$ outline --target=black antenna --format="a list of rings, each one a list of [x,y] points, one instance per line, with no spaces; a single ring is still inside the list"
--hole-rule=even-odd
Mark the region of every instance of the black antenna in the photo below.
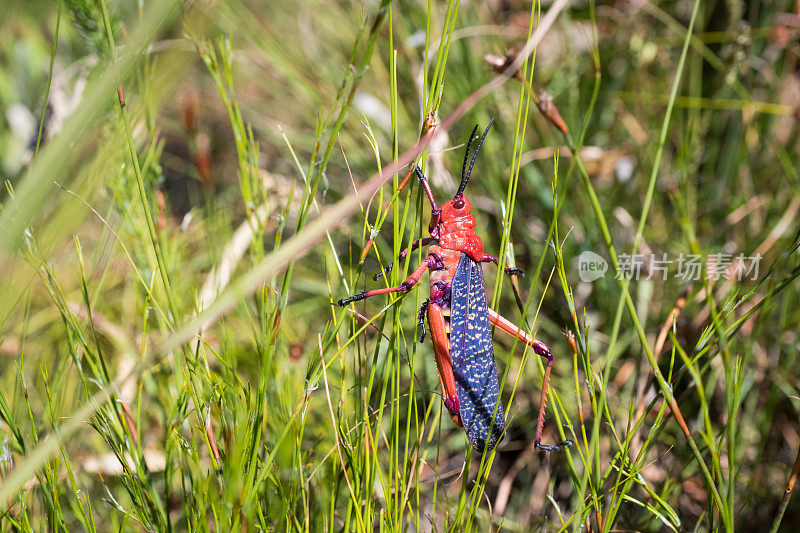
[[[472,142],[475,136],[476,130],[477,132],[478,125],[476,124],[470,135],[470,137],[467,143],[465,153],[464,160],[462,166],[461,181],[463,182],[465,176],[469,154],[469,150]]]
[[[474,165],[479,151],[490,128],[491,128],[494,119],[492,118],[486,128],[479,141],[472,158],[468,169],[465,175],[462,176],[462,180],[454,198],[462,195],[471,174],[472,169]],[[466,156],[465,158],[465,164],[466,162]]]

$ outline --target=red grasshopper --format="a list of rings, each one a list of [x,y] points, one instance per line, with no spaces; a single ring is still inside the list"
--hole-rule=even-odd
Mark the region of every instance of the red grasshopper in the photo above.
[[[431,204],[432,212],[429,228],[430,237],[416,241],[401,254],[400,258],[421,246],[430,246],[427,257],[400,286],[366,291],[337,301],[339,307],[373,296],[411,290],[426,270],[430,270],[430,299],[423,303],[419,312],[420,343],[425,339],[424,320],[427,316],[444,402],[455,424],[464,428],[470,442],[479,453],[488,446],[489,451],[501,440],[505,429],[505,417],[499,398],[499,388],[491,335],[490,323],[532,347],[534,352],[548,360],[546,365],[535,440],[536,450],[554,451],[571,444],[569,440],[550,446],[541,444],[546,398],[553,358],[549,348],[487,306],[481,262],[498,263],[498,258],[483,253],[483,243],[474,230],[476,223],[468,200],[463,194],[479,151],[492,123],[490,122],[479,141],[468,167],[469,150],[477,130],[477,124],[467,144],[460,185],[453,198],[439,208],[433,197],[428,181],[417,166],[414,170]],[[520,269],[506,269],[507,274],[523,274]],[[380,273],[372,278],[376,280],[384,273]],[[392,268],[390,263],[385,272]]]

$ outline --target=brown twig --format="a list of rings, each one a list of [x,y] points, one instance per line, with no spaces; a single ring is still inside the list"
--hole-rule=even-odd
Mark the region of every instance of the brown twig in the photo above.
[[[770,533],[774,533],[777,532],[790,499],[795,485],[800,474],[800,448],[799,448],[788,482],[772,524],[770,531]]]
[[[207,408],[205,426],[205,433],[207,438],[209,442],[212,453],[215,460],[215,465],[218,469],[220,466],[220,456],[216,440],[214,434],[213,430],[211,413],[211,409],[210,404]]]
[[[436,110],[431,110],[423,125],[422,135],[421,139],[430,142],[434,135],[439,122],[438,116]],[[363,250],[360,259],[362,263],[366,260],[367,255],[373,244],[376,235],[373,233],[370,237]],[[414,172],[414,165],[411,166],[403,180],[398,186],[396,193],[399,194],[409,181]],[[387,217],[389,210],[393,204],[390,199],[385,206],[383,216],[378,220],[383,220]]]
[[[687,299],[693,288],[693,284],[690,283],[680,294],[673,308],[662,326],[658,337],[654,347],[654,355],[657,359],[662,351],[669,333],[683,309],[686,303]],[[640,391],[640,400],[637,407],[636,416],[637,420],[644,416],[644,412],[647,404],[647,396],[646,392],[654,385],[655,379],[651,374],[646,385]]]
[[[525,86],[538,109],[547,120],[560,131],[565,137],[569,137],[569,129],[559,112],[550,95],[542,88],[534,91],[532,85],[525,77],[519,68],[522,64],[517,61],[519,53],[516,49],[509,49],[504,56],[499,56],[490,54],[484,55],[484,60],[498,73],[520,81]],[[517,70],[511,70],[515,64]]]

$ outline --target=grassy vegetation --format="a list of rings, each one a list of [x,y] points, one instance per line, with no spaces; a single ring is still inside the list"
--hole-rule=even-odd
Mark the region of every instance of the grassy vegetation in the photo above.
[[[0,222],[0,530],[527,531],[793,530],[800,525],[800,506],[786,491],[800,471],[798,306],[800,177],[798,166],[799,26],[792,2],[575,3],[374,1],[294,3],[71,0],[12,2],[0,20],[0,170],[5,181]],[[426,282],[405,295],[371,299],[342,309],[332,303],[359,290],[399,284],[424,256],[415,251],[377,283],[371,276],[427,231],[430,210],[415,181],[398,190],[411,162],[421,164],[442,201],[454,192],[467,136],[495,118],[467,190],[488,253],[528,272],[512,284],[491,265],[484,269],[490,305],[549,344],[556,358],[547,405],[546,444],[570,438],[575,446],[550,455],[534,451],[533,442],[544,366],[534,353],[498,334],[495,345],[509,430],[497,450],[480,458],[444,410],[430,343],[416,342],[417,310],[426,297]],[[580,274],[588,251],[608,265],[606,274],[590,282]],[[646,266],[635,276],[622,275],[636,256],[661,258],[667,267]],[[440,123],[428,136],[422,126],[433,115]],[[689,256],[698,258],[696,276],[686,269]]]

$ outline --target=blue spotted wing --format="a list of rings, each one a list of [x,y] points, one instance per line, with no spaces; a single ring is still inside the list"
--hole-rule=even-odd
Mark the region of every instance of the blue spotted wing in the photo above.
[[[499,398],[499,388],[490,327],[484,282],[481,265],[462,252],[452,284],[451,301],[451,328],[450,337],[452,366],[459,403],[459,414],[470,443],[477,451],[482,452],[487,443],[490,449],[498,443],[505,427],[504,413]]]

